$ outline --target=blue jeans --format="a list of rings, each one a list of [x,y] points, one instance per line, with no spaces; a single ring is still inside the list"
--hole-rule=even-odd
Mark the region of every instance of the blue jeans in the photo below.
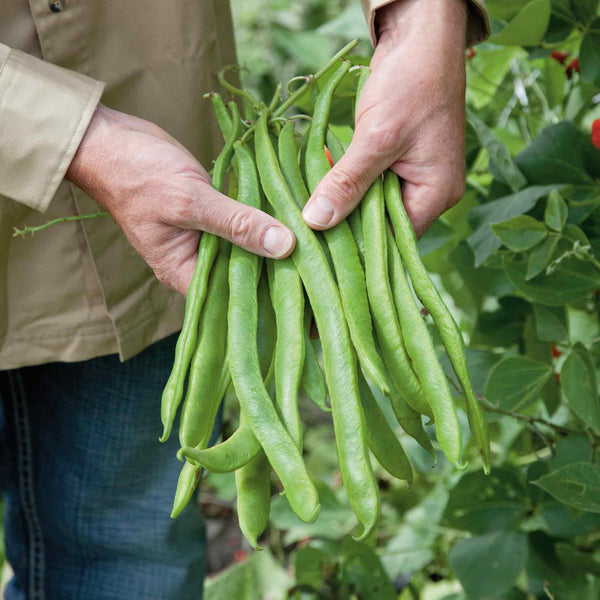
[[[202,599],[206,545],[204,524],[195,502],[191,503],[176,521],[169,516],[181,464],[175,457],[178,446],[176,430],[168,442],[160,445],[160,396],[172,364],[176,336],[169,336],[123,364],[115,354],[79,363],[55,363],[0,372],[0,394],[5,411],[0,430],[0,490],[3,494],[7,556],[15,574],[7,589],[6,600],[167,600]]]

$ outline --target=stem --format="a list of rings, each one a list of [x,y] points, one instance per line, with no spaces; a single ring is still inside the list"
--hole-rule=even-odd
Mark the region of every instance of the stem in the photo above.
[[[312,79],[318,79],[336,63],[342,57],[356,46],[358,42],[357,40],[352,40],[337,53],[318,71],[313,75]],[[306,90],[309,84],[308,80],[286,99],[273,114],[273,117],[279,117],[296,102],[296,101]]]
[[[225,75],[226,72],[234,70],[239,70],[239,66],[229,66],[223,68],[217,73],[218,80],[222,86],[233,94],[244,98],[255,110],[260,105],[259,101],[246,89],[242,89],[235,86],[226,80]]]
[[[275,107],[281,98],[281,94],[282,84],[278,83],[272,99],[268,107],[268,110],[272,112],[275,108]]]
[[[13,228],[13,237],[19,236],[24,237],[28,234],[34,234],[34,233],[45,229],[56,224],[59,224],[71,221],[78,221],[90,219],[107,216],[110,214],[106,211],[100,211],[93,213],[58,218],[47,222],[39,226],[31,227],[25,226],[23,229]]]
[[[592,432],[588,430],[581,430],[566,426],[555,424],[541,417],[537,417],[526,415],[501,408],[494,405],[486,399],[480,398],[479,400],[486,411],[512,417],[512,418],[526,422],[530,425],[537,424],[542,425],[556,432],[564,435],[571,434],[586,434],[589,438],[597,443],[600,442],[600,437],[597,436]]]

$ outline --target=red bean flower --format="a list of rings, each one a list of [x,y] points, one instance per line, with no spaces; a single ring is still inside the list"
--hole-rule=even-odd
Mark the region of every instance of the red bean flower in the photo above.
[[[593,144],[596,148],[600,149],[600,118],[594,121],[592,125],[592,129],[591,138]]]
[[[555,50],[550,54],[551,58],[552,58],[561,64],[565,64],[566,60],[570,53],[565,51],[561,51]]]
[[[580,72],[579,58],[574,58],[568,65],[566,68],[566,74],[569,79],[572,77],[573,72]]]

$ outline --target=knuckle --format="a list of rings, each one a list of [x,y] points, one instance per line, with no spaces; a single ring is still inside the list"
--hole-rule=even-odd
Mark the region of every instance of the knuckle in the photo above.
[[[331,171],[331,182],[337,193],[337,194],[341,201],[356,197],[360,192],[359,185],[352,173],[347,172],[344,168],[339,168]]]
[[[393,123],[380,121],[373,121],[365,132],[365,136],[370,152],[375,155],[388,153],[393,150],[398,146],[400,138],[400,133],[397,127]]]
[[[252,235],[253,229],[253,221],[251,216],[249,213],[240,211],[233,214],[229,223],[229,235],[231,240],[237,244],[241,244],[243,245],[248,243]]]

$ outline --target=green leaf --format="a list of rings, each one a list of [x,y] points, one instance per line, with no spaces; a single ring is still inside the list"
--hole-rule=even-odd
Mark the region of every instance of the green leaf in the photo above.
[[[550,185],[548,186],[532,186],[510,195],[482,205],[470,211],[469,216],[470,221],[475,231],[467,240],[468,244],[472,247],[475,255],[475,267],[479,266],[488,258],[492,251],[500,247],[501,243],[499,239],[490,234],[490,225],[508,220],[513,217],[524,214],[533,208],[539,199],[560,185]]]
[[[503,347],[509,347],[521,340],[523,333],[523,328],[527,315],[530,311],[530,304],[520,298],[510,296],[499,300],[499,307],[493,311],[483,311],[479,313],[476,324],[471,337],[471,344],[478,346],[486,346],[494,348]],[[502,357],[496,354],[496,363]]]
[[[598,0],[569,0],[572,13],[572,15],[578,23],[586,27],[590,24],[596,15],[598,10]]]
[[[574,572],[578,571],[582,574],[589,573],[596,575],[600,575],[600,563],[595,560],[589,553],[580,552],[570,545],[565,543],[558,543],[556,546],[556,552],[561,562],[569,571]]]
[[[507,247],[511,250],[518,252],[529,250],[535,246],[548,236],[548,231],[544,224],[527,215],[520,215],[509,220],[491,225],[493,232],[503,243]]]
[[[550,262],[556,249],[559,239],[559,235],[549,235],[544,241],[533,248],[529,254],[527,269],[525,280],[528,281],[540,274],[547,266]]]
[[[510,528],[516,523],[529,511],[530,507],[525,486],[520,474],[515,469],[504,468],[494,468],[488,476],[479,471],[464,474],[455,487],[451,490],[448,503],[442,524],[454,528],[468,531],[479,534]]]
[[[345,538],[342,542],[341,549],[343,558],[340,576],[341,584],[348,590],[340,595],[344,597],[350,597],[350,592],[358,597],[376,600],[396,600],[397,594],[391,581],[385,572],[380,559],[373,549],[364,543],[355,541],[350,538]]]
[[[508,410],[512,410],[525,405],[536,396],[553,374],[551,365],[520,356],[518,357],[507,357],[500,361],[492,370],[486,387],[485,396],[487,400],[499,407]]]
[[[382,559],[387,571],[392,577],[403,576],[409,576],[421,569],[434,559],[433,547],[438,537],[438,526],[445,509],[448,497],[447,491],[442,485],[438,485],[418,504],[404,515],[404,521],[386,544]]]
[[[553,190],[549,195],[544,214],[544,218],[545,222],[550,229],[558,232],[562,231],[568,216],[568,208],[562,196],[558,190]]]
[[[600,399],[598,395],[598,386],[596,372],[593,360],[587,348],[582,343],[577,343],[563,364],[561,371],[561,384],[563,392],[573,413],[579,417],[586,425],[592,428],[595,432],[600,433]]]
[[[524,8],[519,12],[501,32],[491,37],[490,42],[501,45],[535,46],[541,42],[549,25],[551,13],[551,5],[549,0],[534,0],[524,6]]]
[[[518,290],[522,292],[529,300],[543,305],[558,306],[580,299],[600,287],[600,271],[591,263],[566,254],[570,249],[572,245],[566,244],[561,240],[558,245],[557,253],[566,257],[557,264],[551,274],[538,276],[530,281],[526,280],[527,268],[527,262],[515,256],[504,256],[504,267],[509,278]]]
[[[569,121],[564,121],[548,127],[541,132],[530,145],[514,159],[530,184],[541,185],[555,183],[590,184],[594,182],[587,171],[585,160],[585,149],[589,144],[588,136],[584,135],[575,124]]]
[[[509,21],[523,8],[523,0],[487,0],[486,5],[488,9],[490,16],[502,21]]]
[[[594,84],[600,87],[600,17],[594,20],[582,41],[579,58],[582,78],[586,81]]]
[[[316,480],[315,484],[318,490],[321,504],[321,510],[316,521],[312,523],[304,523],[292,510],[286,497],[281,495],[274,497],[271,503],[270,520],[276,528],[286,530],[284,541],[285,545],[294,543],[305,537],[318,537],[326,539],[338,539],[345,534],[349,533],[356,525],[356,519],[349,505],[341,501],[326,484]]]
[[[467,108],[467,117],[469,122],[477,134],[482,145],[488,153],[489,157],[489,164],[490,172],[500,181],[510,186],[512,190],[516,192],[527,185],[527,181],[513,160],[508,149],[498,138],[490,128],[485,125],[473,111]]]
[[[486,264],[475,269],[474,254],[471,248],[466,241],[462,241],[445,258],[445,269],[448,270],[448,263],[455,266],[458,272],[466,285],[475,297],[482,300],[486,296],[503,297],[513,292],[514,288],[504,273],[502,269],[497,269],[487,268]]]
[[[503,531],[461,540],[452,547],[448,557],[450,566],[460,581],[468,597],[473,600],[496,598],[511,588],[526,564],[528,551],[526,536],[519,532]]]
[[[418,245],[419,252],[422,257],[440,248],[455,237],[455,233],[453,229],[446,224],[441,219],[437,219],[419,240]]]
[[[502,83],[510,69],[510,62],[515,56],[525,54],[521,48],[480,45],[477,50],[477,54],[469,61],[467,69],[467,77],[468,81],[467,92],[469,103],[476,110],[480,109],[494,101]]]
[[[586,462],[581,462],[567,465],[540,478],[532,483],[540,487],[556,499],[568,505],[584,511],[600,513],[600,465]]]
[[[364,18],[360,4],[351,3],[338,16],[317,28],[317,32],[322,35],[339,37],[345,39],[350,39],[354,38],[367,40],[370,39],[369,31],[365,24]]]
[[[274,558],[267,547],[261,552],[254,553],[245,561],[237,564],[214,576],[206,579],[204,589],[203,600],[219,600],[226,599],[263,600],[267,598],[276,598],[283,597],[292,583],[290,576],[285,570]]]
[[[293,556],[295,580],[296,585],[301,585],[310,586],[317,590],[321,588],[323,582],[325,570],[335,565],[337,557],[331,554],[324,549],[312,546],[305,546],[295,551]]]
[[[563,342],[567,341],[569,336],[568,332],[567,317],[564,307],[550,307],[537,304],[533,304],[536,328],[536,333],[540,340],[550,342]]]

